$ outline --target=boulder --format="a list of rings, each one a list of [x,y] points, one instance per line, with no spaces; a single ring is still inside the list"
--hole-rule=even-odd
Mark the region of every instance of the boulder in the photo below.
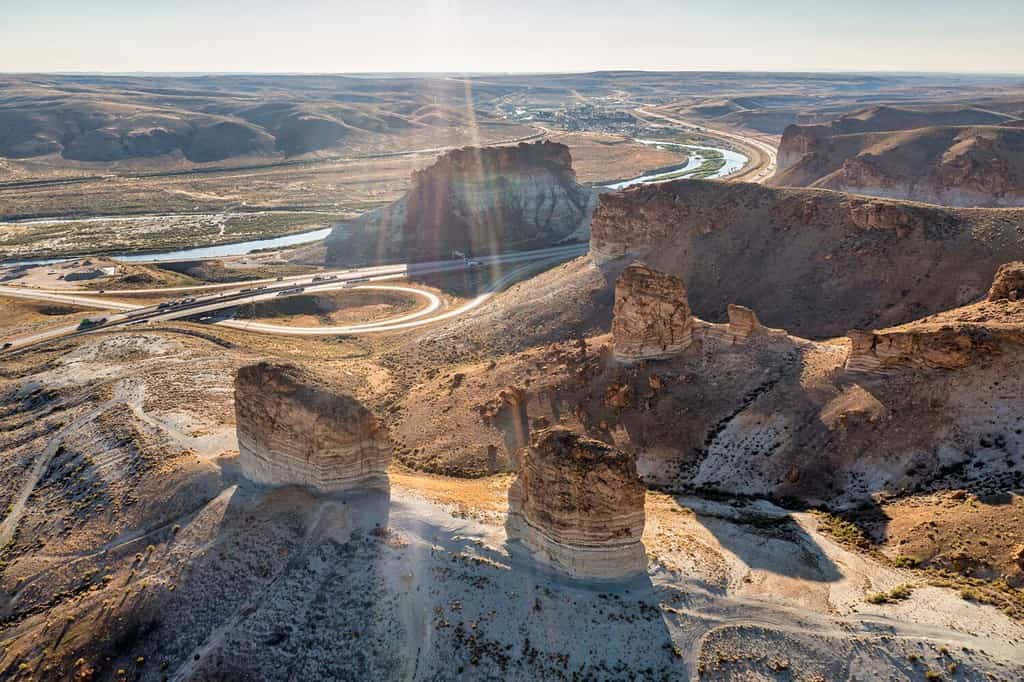
[[[585,437],[563,427],[556,426],[534,433],[519,462],[518,477],[509,490],[508,537],[525,545],[538,561],[577,578],[614,579],[643,573],[646,569],[646,555],[641,540],[645,523],[645,488],[637,474],[635,457],[602,442]]]
[[[243,474],[256,483],[271,485],[304,485],[325,493],[366,488],[388,489],[387,469],[391,455],[391,444],[387,433],[369,410],[354,398],[294,365],[268,362],[261,362],[239,368],[235,381],[235,401],[238,443]]]

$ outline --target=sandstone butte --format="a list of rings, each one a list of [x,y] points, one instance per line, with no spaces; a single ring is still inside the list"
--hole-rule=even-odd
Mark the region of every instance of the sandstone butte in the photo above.
[[[556,142],[545,141],[502,147],[467,148],[449,151],[427,168],[412,173],[410,190],[398,201],[335,227],[326,240],[328,261],[333,263],[364,262],[368,259],[395,258],[410,260],[451,259],[453,250],[471,254],[550,246],[575,234],[585,238],[591,191],[577,182],[568,146]]]
[[[664,358],[677,355],[691,345],[694,322],[687,300],[685,287],[681,278],[655,270],[641,263],[634,263],[623,270],[616,283],[612,325],[613,349],[616,359],[625,362]]]
[[[551,427],[534,433],[528,448],[524,449],[520,459],[517,478],[509,489],[508,538],[522,543],[539,562],[581,579],[619,579],[640,574],[646,571],[646,555],[641,540],[645,523],[645,488],[637,473],[635,457],[599,441],[585,437],[563,427]]]
[[[334,492],[358,489],[388,489],[387,469],[391,456],[391,444],[386,430],[366,407],[352,397],[294,365],[266,362],[240,367],[235,380],[235,402],[238,443],[243,474],[253,482],[269,485],[304,485],[321,492]]]

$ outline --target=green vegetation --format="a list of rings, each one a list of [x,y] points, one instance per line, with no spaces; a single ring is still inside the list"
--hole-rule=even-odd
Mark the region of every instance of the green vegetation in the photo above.
[[[865,597],[866,602],[873,604],[882,604],[893,603],[904,600],[910,597],[914,588],[912,585],[904,584],[900,584],[888,591],[880,592],[871,594]]]
[[[869,549],[872,544],[870,540],[858,526],[846,520],[823,511],[814,512],[819,520],[819,529],[831,536],[842,544],[859,549]]]
[[[42,258],[119,253],[139,253],[218,245],[283,236],[320,229],[347,218],[350,214],[289,211],[278,212],[152,216],[140,215],[106,219],[41,221],[28,223],[7,223],[0,233],[0,259]]]
[[[99,326],[100,326],[106,322],[106,318],[83,318],[76,329],[80,330],[84,330]]]

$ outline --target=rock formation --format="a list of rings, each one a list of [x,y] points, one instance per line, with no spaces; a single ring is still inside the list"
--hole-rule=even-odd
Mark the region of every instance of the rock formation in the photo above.
[[[975,358],[999,352],[1000,334],[988,329],[963,325],[959,326],[944,326],[932,329],[925,328],[902,331],[883,331],[879,332],[852,330],[848,334],[852,346],[845,368],[851,371],[874,372],[907,368],[938,369],[957,369],[970,365]]]
[[[685,286],[680,278],[655,270],[637,262],[624,269],[616,283],[612,328],[614,354],[619,361],[629,362],[670,357],[684,351],[692,342],[693,319],[687,300]]]
[[[850,326],[884,328],[963,305],[984,295],[998,266],[1010,259],[1024,259],[1024,234],[1017,229],[1024,220],[1024,209],[955,209],[809,189],[774,189],[752,184],[683,180],[601,194],[591,225],[591,258],[607,273],[613,273],[627,259],[641,259],[650,267],[683,278],[694,315],[715,322],[732,302],[752,308],[768,326],[782,328],[798,336],[814,338],[841,336]]]
[[[728,324],[711,324],[700,321],[695,330],[695,338],[715,338],[731,344],[743,344],[753,337],[762,336],[786,337],[785,330],[769,328],[762,324],[754,311],[746,307],[730,303],[727,310],[728,316]]]
[[[779,150],[778,170],[769,183],[778,186],[825,188],[875,196],[956,206],[1024,206],[1024,129],[1006,124],[1008,117],[978,110],[955,112],[904,112],[898,115],[846,116],[828,125],[790,126],[785,131]]]
[[[1017,261],[1001,265],[997,272],[987,297],[989,301],[1007,300],[1012,301],[1019,301],[1024,299],[1024,262]]]
[[[568,147],[548,141],[510,147],[466,148],[449,152],[431,166],[412,174],[411,188],[400,201],[335,227],[327,240],[329,263],[364,263],[370,260],[426,260],[449,259],[454,250],[469,254],[549,246],[576,233],[584,236],[591,192],[576,182]]]
[[[239,368],[235,381],[235,405],[241,468],[246,477],[257,483],[273,485],[303,485],[325,492],[365,488],[387,489],[388,485],[387,470],[391,455],[391,446],[387,433],[370,411],[359,402],[294,365],[261,362]]]
[[[847,333],[852,347],[845,366],[848,371],[883,372],[901,369],[960,369],[975,363],[980,359],[998,354],[1010,347],[1018,355],[1024,345],[1024,306],[1018,303],[1024,290],[1024,262],[1010,262],[1001,266],[996,274],[986,300],[959,310],[948,311],[925,320],[893,328],[874,331],[853,330]]]
[[[646,556],[641,540],[645,523],[645,489],[637,474],[635,458],[599,441],[584,437],[562,427],[551,427],[535,433],[520,462],[518,477],[509,490],[508,536],[526,546],[537,560],[579,578],[611,579],[643,573],[646,569]]]

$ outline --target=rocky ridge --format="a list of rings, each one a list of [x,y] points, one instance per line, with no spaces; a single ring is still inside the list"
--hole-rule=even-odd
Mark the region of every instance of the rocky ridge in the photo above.
[[[235,403],[238,442],[242,472],[249,480],[266,485],[302,485],[324,492],[369,488],[386,490],[388,486],[387,468],[391,458],[391,444],[386,431],[367,408],[353,398],[292,364],[261,362],[240,368],[235,378]]]
[[[601,195],[591,226],[591,257],[611,278],[633,259],[683,279],[694,315],[710,321],[720,321],[730,303],[755,309],[767,325],[812,338],[842,336],[850,327],[883,328],[960,306],[984,295],[997,268],[1009,258],[1024,258],[1024,236],[1017,227],[1024,221],[1023,209],[955,209],[808,189],[769,188],[752,184],[683,180]]]
[[[339,264],[399,260],[438,260],[451,258],[454,251],[475,254],[548,246],[576,235],[585,235],[591,192],[577,183],[568,146],[545,141],[508,147],[465,148],[445,153],[432,166],[413,173],[410,190],[396,203],[371,212],[355,220],[337,225],[326,240],[328,262]]]
[[[794,125],[787,127],[779,147],[778,168],[769,185],[824,188],[874,196],[955,206],[1024,206],[1024,132],[1011,117],[976,109],[928,112],[888,108],[879,108],[842,117],[826,125]]]
[[[606,444],[560,427],[552,427],[533,434],[529,448],[524,449],[517,476],[509,491],[508,537],[526,546],[537,560],[578,578],[611,579],[644,573],[647,562],[641,539],[645,523],[644,508],[645,488],[637,474],[635,458]]]

